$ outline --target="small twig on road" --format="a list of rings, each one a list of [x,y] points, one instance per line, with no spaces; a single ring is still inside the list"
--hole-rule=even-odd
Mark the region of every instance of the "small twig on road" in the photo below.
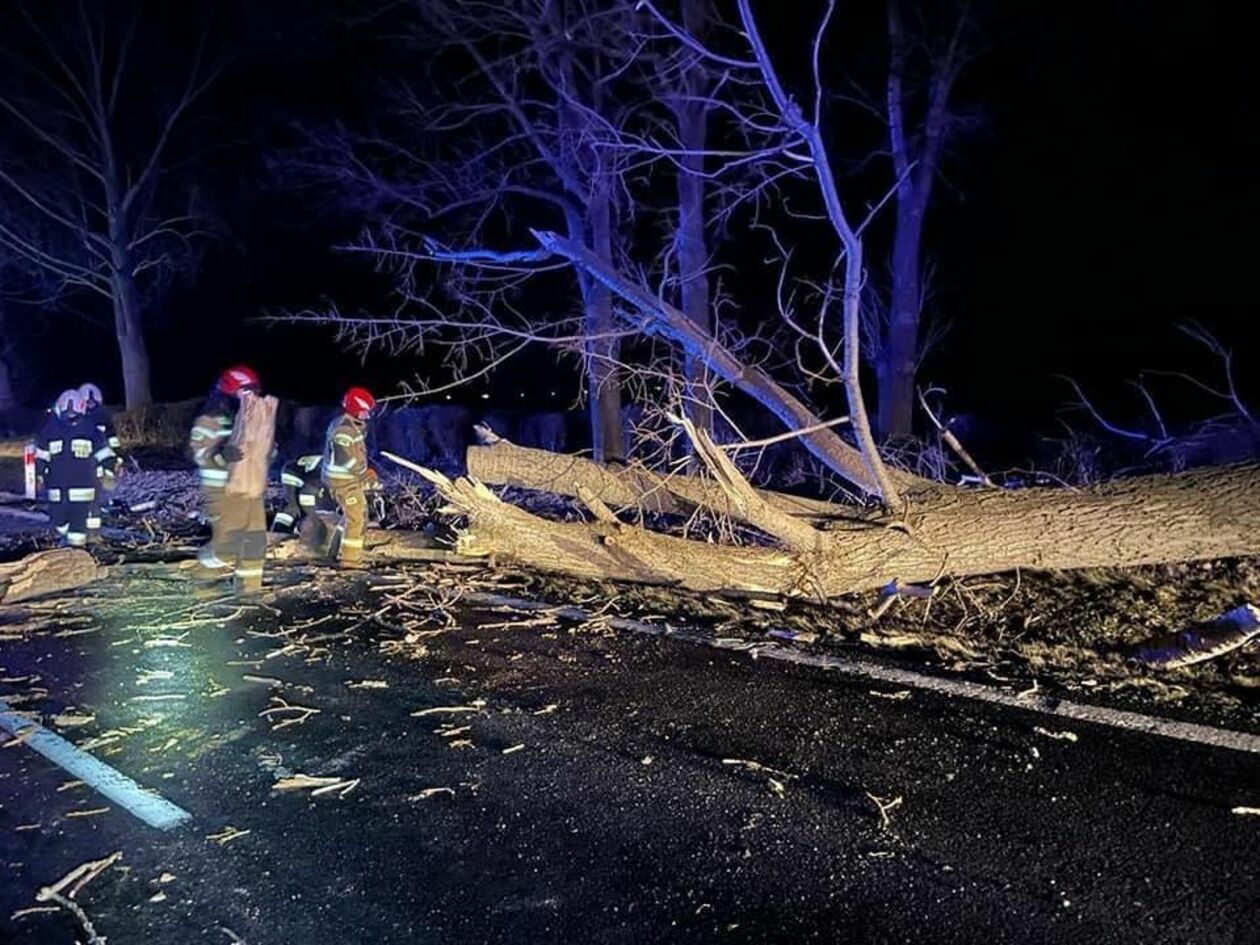
[[[410,713],[411,717],[422,717],[435,714],[451,714],[481,712],[485,705],[485,701],[478,699],[469,705],[457,706],[437,706],[417,711]]]
[[[1232,808],[1231,813],[1240,816],[1260,816],[1260,807],[1239,806]]]
[[[250,830],[240,830],[229,824],[224,830],[216,834],[207,835],[206,839],[222,846],[234,840],[252,833]]]
[[[277,780],[273,786],[273,790],[280,791],[290,791],[311,789],[311,796],[318,796],[323,794],[335,792],[344,797],[360,784],[360,779],[345,779],[337,777],[316,777],[298,773],[289,777]]]
[[[1034,726],[1032,731],[1045,737],[1057,740],[1065,740],[1070,742],[1074,742],[1078,741],[1078,736],[1073,732],[1064,730],[1062,731],[1054,731],[1048,730],[1040,726]]]
[[[86,913],[73,899],[86,885],[123,857],[121,851],[117,851],[108,857],[84,863],[72,870],[51,886],[41,888],[35,897],[38,902],[53,902],[73,915],[87,935],[87,945],[105,945],[105,940],[99,936]],[[68,888],[68,893],[62,894]]]
[[[422,790],[418,794],[407,797],[408,801],[424,800],[442,793],[447,793],[454,798],[456,792],[451,787],[433,787]]]
[[[225,934],[234,945],[247,945],[246,941],[229,928],[224,926],[217,926],[218,930]]]
[[[891,821],[888,815],[890,811],[894,810],[903,804],[903,798],[901,795],[891,799],[881,798],[876,796],[869,792],[866,792],[866,796],[875,804],[879,812],[881,819],[881,826],[885,829],[891,828]]]
[[[257,715],[272,721],[272,716],[289,713],[295,713],[273,724],[271,730],[277,731],[290,725],[303,724],[311,715],[320,714],[322,710],[314,708],[290,704],[281,697],[272,696],[270,701],[274,704],[269,708],[262,711]]]

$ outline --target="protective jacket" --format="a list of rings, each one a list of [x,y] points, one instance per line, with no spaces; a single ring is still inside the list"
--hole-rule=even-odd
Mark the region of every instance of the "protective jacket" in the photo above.
[[[99,430],[87,418],[74,414],[52,413],[47,419],[36,439],[35,448],[37,475],[44,485],[52,522],[58,532],[68,544],[78,546],[86,543],[88,534],[99,528],[98,496],[99,482],[104,473],[103,464],[111,461],[114,455]]]
[[[189,452],[198,469],[200,481],[203,488],[222,490],[226,486],[229,476],[229,462],[223,454],[223,448],[227,445],[233,429],[233,418],[225,411],[208,410],[196,418],[190,437]]]
[[[123,458],[120,451],[120,441],[114,428],[111,415],[103,406],[98,406],[88,411],[85,419],[96,428],[113,454],[109,460],[103,464],[103,469],[106,475],[116,475],[123,463]]]
[[[342,413],[331,422],[327,431],[322,468],[322,478],[324,483],[330,486],[344,486],[352,483],[365,484],[369,476],[366,440],[366,423]]]

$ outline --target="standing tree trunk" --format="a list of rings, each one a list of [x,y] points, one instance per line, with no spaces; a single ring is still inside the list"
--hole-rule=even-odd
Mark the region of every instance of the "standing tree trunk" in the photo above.
[[[878,429],[884,437],[909,435],[912,431],[915,375],[919,351],[919,331],[921,307],[921,247],[924,201],[913,183],[907,179],[898,188],[897,209],[892,258],[890,311],[886,333],[882,343],[877,364],[878,398]]]
[[[127,273],[115,272],[112,281],[115,329],[124,382],[125,404],[128,410],[150,405],[153,401],[151,391],[149,358],[142,330],[141,314],[134,279]]]
[[[714,334],[707,269],[708,257],[704,223],[705,182],[703,153],[707,143],[707,107],[701,99],[701,69],[689,69],[682,82],[682,94],[673,105],[681,151],[678,172],[678,215],[677,246],[681,308],[690,320],[708,334]],[[703,360],[690,352],[684,352],[684,372],[686,384],[685,413],[699,429],[712,432],[712,410],[709,404],[710,375]],[[684,27],[691,36],[702,36],[706,16],[704,0],[684,0],[682,7]]]
[[[7,338],[6,317],[3,307],[3,303],[0,303],[0,410],[8,410],[16,406],[16,399],[13,387],[13,378],[10,367],[10,345]]]
[[[583,278],[582,283],[587,339],[587,377],[593,453],[595,460],[601,462],[619,462],[625,459],[625,443],[621,411],[622,405],[620,379],[617,363],[619,352],[619,341],[612,336],[615,331],[611,292],[607,286],[595,279]],[[612,246],[610,197],[605,182],[601,184],[592,196],[588,209],[589,234],[594,252],[602,262],[612,267]]]
[[[900,0],[890,0],[887,10],[890,57],[886,91],[889,148],[896,177],[896,220],[891,262],[891,283],[889,319],[876,362],[878,386],[878,431],[885,437],[909,435],[912,431],[915,377],[921,356],[922,272],[922,248],[923,226],[950,121],[949,100],[960,63],[960,40],[968,16],[965,9],[943,54],[933,57],[931,74],[926,90],[926,106],[917,133],[908,133],[905,85],[909,44],[905,31]]]

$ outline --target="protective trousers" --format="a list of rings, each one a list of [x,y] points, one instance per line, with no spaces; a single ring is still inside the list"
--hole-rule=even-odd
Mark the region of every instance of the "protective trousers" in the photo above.
[[[93,489],[62,489],[56,490],[57,498],[50,502],[48,511],[51,523],[65,544],[72,547],[83,547],[87,541],[93,513],[93,499],[86,497],[88,493],[95,493]]]
[[[217,527],[212,538],[211,547],[216,558],[233,568],[233,588],[240,594],[261,590],[266,549],[266,516],[262,497],[255,497],[224,492],[220,502]]]
[[[341,515],[333,545],[338,545],[337,557],[340,563],[354,565],[360,563],[363,555],[367,510],[363,484],[357,480],[330,480],[327,485]]]
[[[85,518],[86,537],[87,543],[94,544],[99,541],[102,522],[101,516],[102,496],[102,491],[100,487],[94,490],[95,497],[88,505]]]
[[[203,484],[201,491],[203,503],[203,514],[211,527],[212,535],[210,542],[202,547],[198,554],[198,581],[211,582],[226,575],[230,562],[222,558],[219,553],[222,548],[220,517],[224,490],[223,486],[211,486]]]

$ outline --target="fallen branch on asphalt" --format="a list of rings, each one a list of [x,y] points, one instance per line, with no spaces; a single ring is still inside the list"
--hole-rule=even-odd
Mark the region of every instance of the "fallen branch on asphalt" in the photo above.
[[[54,884],[40,889],[36,896],[38,902],[50,901],[73,915],[87,936],[87,945],[105,945],[105,939],[100,937],[86,913],[73,899],[88,884],[121,858],[123,852],[117,851],[108,857],[84,863],[73,869]]]

